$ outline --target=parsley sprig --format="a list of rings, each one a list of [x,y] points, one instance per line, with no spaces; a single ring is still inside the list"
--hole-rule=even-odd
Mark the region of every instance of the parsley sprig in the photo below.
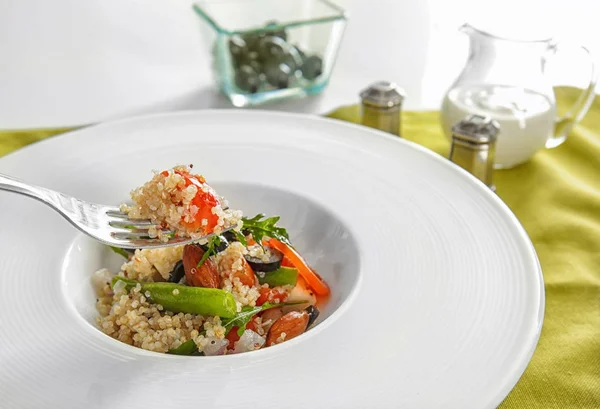
[[[285,228],[276,226],[276,224],[280,219],[279,215],[267,218],[264,214],[259,214],[251,218],[242,217],[243,225],[242,230],[245,234],[250,233],[255,241],[260,244],[265,236],[276,239],[291,246],[288,233]],[[238,235],[238,240],[240,240]]]
[[[188,340],[180,345],[178,348],[171,349],[167,351],[168,354],[179,355],[203,355],[203,353],[199,353],[196,345],[194,341],[195,340]]]
[[[267,302],[260,306],[250,307],[252,306],[244,306],[241,311],[234,317],[222,322],[222,324],[226,329],[226,335],[230,332],[233,327],[238,327],[237,334],[241,337],[246,329],[247,324],[251,321],[254,316],[259,313],[268,309],[279,307],[302,304],[305,302],[301,301],[299,302],[290,302],[274,304]],[[195,342],[193,340],[189,340],[180,346],[180,347],[172,349],[167,352],[168,354],[183,355],[205,355],[201,352],[198,352]],[[201,334],[205,335],[207,331],[202,331]]]
[[[226,334],[229,333],[232,328],[238,326],[237,333],[241,337],[246,329],[247,324],[251,321],[254,316],[259,313],[268,309],[292,305],[302,304],[304,301],[300,302],[291,302],[281,303],[275,304],[267,302],[259,306],[252,307],[250,306],[246,306],[242,307],[241,311],[234,317],[222,322],[222,326],[226,327]]]
[[[214,236],[209,239],[208,244],[208,248],[204,253],[197,265],[196,268],[200,268],[209,257],[216,254],[216,250],[221,244],[221,240],[220,236]]]
[[[277,307],[283,304],[273,304],[268,302],[258,306],[253,307],[247,306],[242,307],[241,311],[234,317],[222,323],[223,327],[227,328],[226,329],[226,333],[229,333],[233,327],[238,327],[237,332],[240,337],[244,332],[248,323],[250,322],[255,315],[262,311],[272,308]]]

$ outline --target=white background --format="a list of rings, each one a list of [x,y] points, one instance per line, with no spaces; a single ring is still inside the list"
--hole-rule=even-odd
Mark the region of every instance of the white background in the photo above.
[[[200,33],[198,19],[191,9],[192,0],[4,0],[0,4],[0,129],[11,129],[85,124],[139,113],[181,109],[230,108],[230,103],[216,91],[209,69],[209,61]],[[456,29],[466,20],[477,24],[492,23],[505,32],[533,35],[539,32],[551,34],[575,43],[586,43],[600,57],[600,3],[589,0],[551,1],[503,1],[499,3],[469,0],[411,0],[337,0],[349,12],[349,22],[330,85],[321,96],[266,105],[260,108],[315,113],[324,113],[340,105],[358,102],[358,92],[374,80],[396,81],[408,94],[404,109],[437,109],[444,92],[459,72],[466,58],[467,41]],[[560,83],[583,86],[589,71],[581,54],[574,53],[562,63],[551,67],[552,78]]]

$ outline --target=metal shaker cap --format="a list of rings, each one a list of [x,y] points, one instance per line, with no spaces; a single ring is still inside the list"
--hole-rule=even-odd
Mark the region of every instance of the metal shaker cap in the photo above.
[[[380,81],[374,83],[360,93],[360,97],[363,103],[369,105],[382,108],[391,108],[402,104],[405,98],[405,94],[404,90],[394,83],[385,81]]]
[[[475,144],[491,144],[495,142],[500,130],[500,126],[497,121],[493,120],[491,117],[477,114],[472,114],[455,124],[452,129],[452,133],[454,138]]]

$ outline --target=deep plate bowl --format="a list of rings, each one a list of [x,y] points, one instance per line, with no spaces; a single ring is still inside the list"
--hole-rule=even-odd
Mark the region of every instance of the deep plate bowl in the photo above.
[[[245,408],[250,404],[268,408],[397,408],[494,408],[507,395],[525,369],[540,335],[544,303],[543,281],[536,254],[522,227],[500,199],[468,174],[441,157],[412,144],[366,128],[313,117],[254,112],[207,111],[143,117],[92,127],[47,140],[0,159],[0,171],[92,201],[117,204],[127,196],[130,189],[148,179],[150,170],[170,167],[178,163],[193,163],[197,170],[250,214],[263,206],[261,198],[271,195],[263,211],[281,213],[309,262],[317,263],[339,295],[324,320],[308,333],[273,348],[228,357],[188,357],[162,356],[113,341],[92,327],[81,291],[87,272],[74,267],[76,260],[82,270],[102,261],[96,246],[82,239],[57,213],[28,198],[0,192],[0,368],[0,392],[3,407],[118,408]],[[252,200],[247,191],[260,192]]]
[[[260,184],[218,183],[211,183],[218,193],[227,198],[230,206],[244,210],[245,214],[252,216],[261,213],[281,216],[280,224],[285,226],[295,246],[303,256],[311,260],[311,266],[315,268],[331,287],[331,293],[324,305],[320,307],[320,313],[312,329],[328,318],[340,307],[351,298],[357,287],[359,280],[359,249],[349,229],[332,212],[300,195]],[[63,294],[78,315],[90,324],[92,328],[97,328],[94,321],[98,315],[95,305],[96,295],[90,280],[90,273],[102,268],[108,268],[114,272],[119,271],[124,259],[102,244],[80,233],[75,237],[67,252],[62,272]],[[133,347],[129,352],[146,354],[146,352]],[[167,356],[163,354],[153,354],[156,358]],[[115,347],[123,347],[121,343],[115,341]]]

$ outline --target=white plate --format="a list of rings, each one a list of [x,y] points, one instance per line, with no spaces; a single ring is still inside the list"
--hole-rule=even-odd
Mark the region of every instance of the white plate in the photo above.
[[[260,210],[281,215],[298,247],[330,283],[334,291],[325,319],[309,332],[283,344],[255,352],[222,357],[178,357],[152,353],[124,345],[104,335],[93,327],[93,298],[88,280],[93,268],[110,261],[101,246],[82,237],[56,213],[34,200],[0,191],[0,394],[4,408],[208,408],[245,408],[249,405],[265,408],[495,408],[508,393],[523,372],[535,348],[543,321],[544,301],[543,281],[536,254],[524,230],[502,201],[470,175],[435,154],[407,142],[361,127],[321,118],[259,112],[205,111],[144,117],[92,127],[44,141],[0,159],[0,171],[92,201],[116,204],[127,197],[129,189],[149,178],[151,170],[190,162],[247,214]]]

